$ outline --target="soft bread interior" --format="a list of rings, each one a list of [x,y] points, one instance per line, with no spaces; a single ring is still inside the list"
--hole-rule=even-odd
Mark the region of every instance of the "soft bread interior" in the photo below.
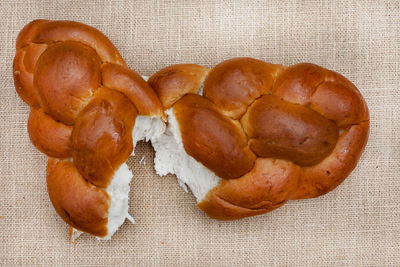
[[[163,176],[169,173],[176,175],[180,186],[188,193],[188,186],[199,203],[208,192],[220,182],[221,179],[203,165],[187,154],[183,146],[179,126],[171,108],[165,111],[168,121],[167,125],[163,122],[161,118],[146,116],[137,116],[132,134],[134,148],[139,141],[151,141],[155,152],[154,166],[157,174]],[[107,226],[108,232],[107,236],[97,239],[102,240],[109,240],[112,236],[124,222],[127,219],[134,223],[133,218],[128,214],[129,204],[129,194],[130,188],[129,183],[134,176],[125,162],[115,173],[110,185],[106,189],[111,199],[108,222]],[[71,237],[73,240],[79,237],[83,233],[74,228]],[[199,90],[198,94],[202,94],[202,85]],[[134,149],[131,156],[135,156]]]
[[[97,239],[102,240],[109,240],[112,236],[124,222],[126,218],[134,223],[133,218],[128,214],[129,205],[128,201],[130,188],[129,184],[133,176],[127,164],[123,163],[117,171],[116,171],[110,184],[106,189],[106,191],[110,197],[111,201],[110,206],[108,212],[108,220],[107,227],[108,233],[105,237],[101,238],[97,237]],[[77,239],[83,232],[82,232],[73,228],[73,232],[71,238],[73,240]]]
[[[109,185],[106,190],[111,199],[110,206],[108,212],[108,221],[107,226],[108,234],[102,238],[96,237],[100,240],[109,240],[112,236],[124,222],[126,218],[134,224],[134,219],[128,214],[129,204],[129,199],[130,183],[133,175],[127,164],[123,163],[115,173]],[[138,116],[136,119],[134,128],[132,133],[134,148],[138,142],[143,140],[147,141],[158,138],[165,130],[165,125],[160,118],[147,116]],[[81,231],[74,229],[70,239],[74,240],[79,237],[82,233]],[[131,155],[134,156],[134,149]]]
[[[218,184],[221,179],[200,163],[186,153],[184,149],[179,129],[178,123],[172,109],[166,111],[168,118],[168,123],[167,127],[160,118],[145,116],[137,116],[132,136],[134,145],[141,140],[147,141],[151,140],[155,153],[154,165],[157,174],[163,176],[169,173],[176,175],[180,186],[188,193],[188,186],[199,203],[208,192]],[[127,219],[134,223],[133,218],[128,214],[129,204],[129,184],[133,176],[127,164],[123,163],[115,173],[113,178],[106,190],[111,199],[107,228],[108,232],[107,236],[97,239],[102,240],[109,240],[123,223]],[[75,239],[82,233],[74,228],[72,238]],[[133,150],[132,156],[135,155]]]
[[[129,184],[133,176],[131,171],[126,163],[123,163],[120,167],[115,173],[110,185],[106,188],[106,192],[107,192],[111,199],[111,203],[108,212],[108,221],[107,225],[108,233],[102,240],[108,240],[118,229],[122,225],[126,218],[134,223],[133,218],[129,215],[128,211],[129,207],[129,194],[130,188]]]
[[[155,151],[154,166],[157,174],[161,176],[167,175],[168,173],[176,175],[180,186],[188,193],[188,186],[199,204],[202,200],[211,189],[218,185],[221,179],[199,162],[185,152],[183,145],[178,123],[175,116],[172,108],[165,111],[167,118],[167,129],[157,138],[152,138],[152,144]],[[203,95],[204,80],[196,94]]]
[[[134,129],[132,134],[133,138],[133,142],[134,148],[138,142],[142,140],[146,141],[146,142],[157,138],[162,135],[166,128],[165,124],[162,120],[161,118],[155,117],[143,116],[139,115],[136,119]],[[132,156],[134,156],[134,149],[131,155]]]
[[[167,173],[175,174],[181,187],[187,192],[187,186],[188,186],[196,198],[197,202],[200,202],[210,190],[218,184],[221,179],[203,165],[187,154],[183,146],[179,126],[172,109],[171,108],[166,111],[168,118],[168,124],[165,132],[157,138],[152,138],[151,141],[155,152],[154,166],[157,173],[162,176],[169,174]]]

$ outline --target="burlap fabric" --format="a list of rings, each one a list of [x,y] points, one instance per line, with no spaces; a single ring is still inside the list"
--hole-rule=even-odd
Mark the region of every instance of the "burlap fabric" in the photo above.
[[[1,0],[0,8],[0,176],[0,266],[22,265],[67,266],[75,264],[88,266],[163,265],[181,266],[312,265],[400,265],[400,1],[394,1],[279,1],[169,1],[25,1]],[[238,56],[249,56],[277,63],[290,64],[301,62],[313,62],[342,73],[357,85],[369,105],[371,117],[370,140],[356,170],[339,188],[321,198],[292,202],[269,214],[231,222],[223,222],[210,219],[195,207],[194,197],[184,192],[178,185],[174,176],[158,177],[152,167],[153,151],[149,144],[138,144],[136,157],[128,162],[135,176],[131,185],[130,211],[136,220],[136,225],[126,222],[110,241],[100,242],[87,235],[82,236],[75,245],[69,242],[66,225],[54,211],[46,192],[45,175],[46,157],[35,149],[29,141],[26,128],[28,108],[15,93],[12,76],[12,62],[15,51],[15,39],[20,29],[34,18],[65,19],[80,21],[98,28],[108,36],[119,50],[129,66],[144,75],[150,75],[160,68],[173,63],[196,63],[211,66],[225,59]],[[138,164],[143,156],[146,164]]]

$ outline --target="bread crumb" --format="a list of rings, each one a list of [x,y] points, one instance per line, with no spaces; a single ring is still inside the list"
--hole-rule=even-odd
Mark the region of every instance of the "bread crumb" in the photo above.
[[[168,123],[166,131],[160,136],[151,140],[155,151],[154,166],[157,174],[161,176],[167,175],[169,173],[177,175],[179,185],[187,192],[189,191],[187,185],[196,198],[197,202],[201,201],[211,189],[218,185],[221,179],[199,162],[187,154],[184,148],[180,132],[178,123],[172,109],[172,107],[164,112],[168,115]]]

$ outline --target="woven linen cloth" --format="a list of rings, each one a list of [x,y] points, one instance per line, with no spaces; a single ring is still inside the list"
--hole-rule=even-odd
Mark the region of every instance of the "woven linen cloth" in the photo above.
[[[0,172],[0,266],[28,265],[47,266],[73,265],[94,266],[258,266],[287,265],[291,266],[322,265],[327,266],[400,265],[400,1],[394,1],[259,1],[116,1],[61,1],[56,0],[36,1],[0,0]],[[30,142],[27,132],[28,107],[18,96],[14,88],[12,73],[12,62],[15,52],[15,38],[24,25],[36,18],[75,20],[94,26],[107,35],[119,50],[129,67],[144,75],[150,75],[161,68],[174,63],[196,63],[211,67],[226,59],[239,56],[248,56],[287,65],[303,62],[311,62],[339,72],[354,82],[365,98],[370,110],[371,124],[369,141],[356,169],[337,189],[319,198],[292,202],[268,214],[229,222],[212,220],[196,208],[194,197],[179,187],[173,174],[163,177],[156,176],[153,166],[154,151],[148,143],[140,143],[136,149],[136,156],[128,162],[134,173],[130,195],[130,212],[136,220],[136,224],[125,222],[111,240],[101,242],[88,235],[81,236],[75,245],[70,243],[67,226],[55,212],[49,200],[45,180],[46,156],[37,151]]]

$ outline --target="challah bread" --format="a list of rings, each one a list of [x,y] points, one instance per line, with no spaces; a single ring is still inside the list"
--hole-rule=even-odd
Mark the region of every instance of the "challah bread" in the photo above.
[[[222,62],[210,70],[204,67],[190,64],[170,66],[154,74],[148,81],[160,98],[168,118],[168,127],[164,134],[151,140],[156,152],[155,169],[160,176],[169,173],[176,174],[180,183],[186,190],[186,184],[196,197],[199,207],[212,218],[230,220],[269,212],[285,204],[288,200],[318,197],[334,189],[346,178],[355,167],[367,142],[369,129],[369,115],[367,105],[357,88],[344,77],[337,73],[313,64],[306,63],[285,67],[250,58],[236,58]]]
[[[86,232],[107,240],[127,218],[132,220],[128,213],[128,202],[129,184],[133,174],[125,163],[132,152],[137,141],[161,134],[164,130],[164,124],[160,119],[163,115],[162,106],[156,94],[141,76],[127,67],[116,48],[101,32],[87,25],[70,21],[57,21],[35,20],[23,28],[17,39],[13,70],[16,90],[20,96],[31,108],[28,124],[28,130],[31,141],[38,149],[49,157],[47,169],[47,185],[49,196],[57,213],[71,226],[71,236],[80,232]]]
[[[31,141],[38,149],[49,157],[47,168],[47,185],[49,196],[57,213],[70,225],[71,238],[85,232],[96,236],[100,239],[109,239],[126,218],[133,220],[128,213],[129,184],[132,174],[125,162],[133,154],[136,143],[141,140],[151,140],[156,153],[155,168],[158,174],[175,173],[181,186],[190,188],[197,200],[198,206],[212,218],[230,220],[265,213],[282,206],[289,200],[317,197],[330,191],[340,184],[356,166],[368,139],[369,117],[367,105],[356,87],[340,74],[307,62],[287,67],[249,58],[237,58],[225,61],[211,69],[193,64],[172,65],[159,71],[146,82],[140,75],[127,67],[117,50],[104,35],[92,27],[77,22],[36,20],[30,23],[20,32],[16,44],[17,49],[13,67],[15,86],[19,95],[30,107],[28,130]]]

